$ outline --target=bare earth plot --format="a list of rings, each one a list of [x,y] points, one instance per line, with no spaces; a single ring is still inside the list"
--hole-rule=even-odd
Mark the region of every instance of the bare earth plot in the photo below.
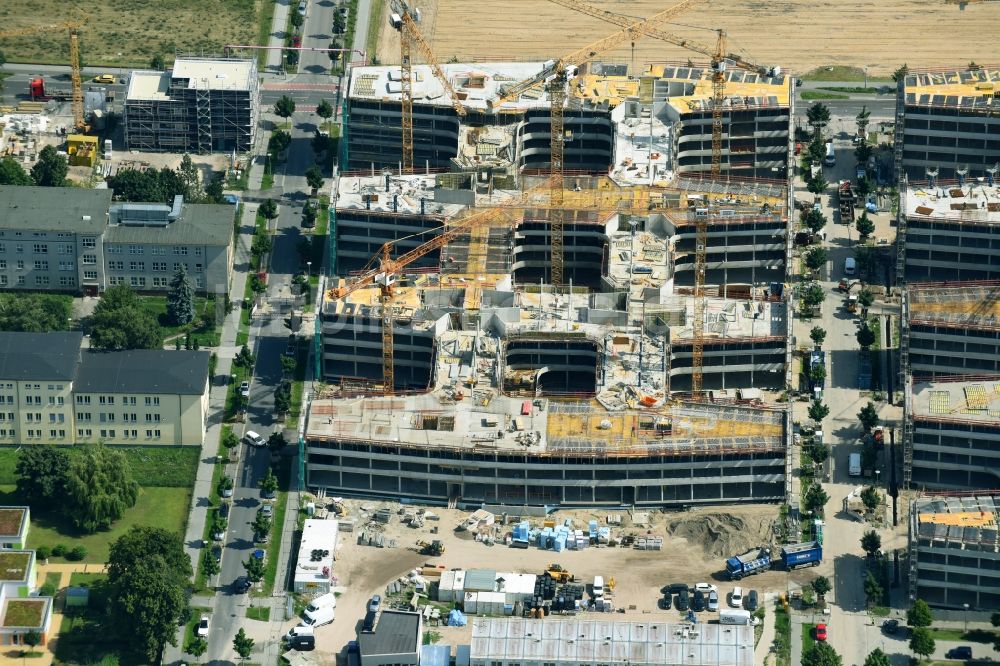
[[[995,33],[986,27],[1000,25],[1000,3],[971,4],[962,9],[941,0],[711,0],[676,17],[678,24],[660,26],[665,30],[709,47],[714,46],[715,33],[690,27],[723,28],[728,32],[731,52],[737,52],[760,64],[779,65],[799,75],[826,65],[868,67],[871,74],[884,76],[905,62],[911,67],[941,67],[996,60]],[[442,63],[454,57],[461,61],[492,60],[543,60],[563,55],[613,33],[615,26],[543,0],[425,0],[418,4],[425,16],[422,29]],[[635,63],[669,60],[705,60],[697,54],[649,37],[636,42]],[[602,9],[639,18],[649,16],[675,3],[661,0],[605,0],[594,4]],[[398,40],[392,28],[383,27],[379,44],[379,61],[390,64],[399,62]],[[630,62],[631,52],[629,46],[609,53],[603,59]]]
[[[259,9],[262,2],[271,0],[93,0],[79,6],[79,10],[62,0],[4,0],[0,5],[0,24],[3,32],[80,20],[84,15],[90,16],[81,32],[81,57],[84,65],[114,64],[147,66],[152,55],[159,53],[170,63],[175,53],[221,53],[225,44],[251,44],[256,42]],[[8,61],[68,64],[69,42],[66,30],[49,30],[0,40],[0,47]]]

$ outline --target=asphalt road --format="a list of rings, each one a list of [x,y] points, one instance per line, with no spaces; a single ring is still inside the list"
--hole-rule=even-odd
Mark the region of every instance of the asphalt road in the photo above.
[[[302,47],[328,48],[333,36],[332,26],[334,12],[339,10],[334,0],[308,0],[303,34]],[[299,74],[325,75],[329,70],[332,63],[328,53],[322,52],[301,51],[298,70]]]

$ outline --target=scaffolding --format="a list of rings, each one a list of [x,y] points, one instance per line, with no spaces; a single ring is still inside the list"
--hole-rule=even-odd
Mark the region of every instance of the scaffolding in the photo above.
[[[199,86],[195,93],[196,97],[197,125],[197,145],[199,153],[207,153],[211,152],[213,140],[212,121],[212,116],[211,91],[208,87],[207,81],[203,81],[202,86]]]
[[[925,284],[909,289],[909,314],[912,322],[933,325],[991,330],[1000,329],[1000,281],[986,281],[933,283]]]

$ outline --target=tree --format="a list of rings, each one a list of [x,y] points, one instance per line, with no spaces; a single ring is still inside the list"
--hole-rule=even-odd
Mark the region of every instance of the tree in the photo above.
[[[821,364],[817,364],[810,368],[809,373],[809,377],[812,383],[818,385],[822,383],[826,377],[826,372],[825,367]]]
[[[294,114],[296,107],[294,100],[287,95],[283,95],[275,104],[274,110],[277,115],[287,120],[289,118]]]
[[[867,350],[876,340],[875,334],[865,322],[858,330],[856,334],[857,342],[861,348]]]
[[[905,78],[908,73],[908,67],[905,63],[895,70],[891,76],[892,81],[897,82]]]
[[[165,69],[165,62],[164,58],[161,54],[157,53],[152,56],[150,60],[150,68],[154,70],[161,70]]]
[[[854,152],[856,161],[860,166],[866,165],[869,159],[874,152],[874,148],[870,145],[865,143],[861,143],[856,147]]]
[[[863,587],[868,603],[874,605],[879,604],[883,601],[884,593],[884,589],[880,582],[873,572],[869,570],[866,574]]]
[[[2,293],[0,297],[0,331],[38,332],[61,331],[68,330],[72,314],[72,300],[62,295],[35,293]]]
[[[819,306],[825,299],[826,295],[822,287],[818,284],[812,283],[803,291],[803,301],[806,307],[811,309]]]
[[[816,195],[822,195],[827,189],[829,184],[822,173],[818,171],[815,175],[810,177],[807,182],[807,191]]]
[[[346,21],[344,17],[339,11],[334,14],[333,25],[333,30],[335,34],[341,34],[345,32],[346,25]]]
[[[266,292],[267,288],[266,282],[264,280],[259,274],[252,274],[250,281],[251,291],[258,295]]]
[[[877,489],[873,486],[868,486],[862,490],[860,497],[867,510],[870,512],[874,511],[881,503],[881,496]]]
[[[32,177],[26,172],[16,160],[9,156],[0,159],[0,185],[29,186],[34,184]]]
[[[295,371],[297,364],[295,357],[282,355],[280,361],[283,375],[287,376],[291,376]],[[307,285],[304,289],[308,289]]]
[[[53,446],[31,446],[19,448],[15,471],[17,476],[16,485],[18,496],[26,503],[38,508],[52,508],[63,504],[66,481],[66,476],[70,458],[66,450]]]
[[[114,198],[119,201],[166,203],[171,202],[176,195],[183,195],[188,200],[200,199],[201,192],[198,171],[188,156],[186,163],[183,157],[179,169],[175,171],[165,167],[158,170],[152,169],[141,171],[130,169],[121,169],[109,181],[109,187],[114,190]],[[195,184],[193,188],[191,184],[193,178]]]
[[[268,448],[273,452],[279,452],[287,445],[287,441],[281,431],[275,431],[268,437],[267,444]],[[269,476],[273,478],[273,474],[269,471],[267,476],[264,477],[266,480]],[[274,490],[277,487],[276,484]]]
[[[833,588],[828,578],[824,576],[819,576],[811,582],[811,586],[821,600]]]
[[[296,29],[301,28],[304,22],[304,17],[297,11],[291,12],[290,20],[292,27]]]
[[[278,205],[274,200],[269,198],[259,206],[258,212],[267,220],[272,220],[278,217]]]
[[[830,451],[826,445],[814,441],[811,447],[811,452],[810,454],[815,464],[821,465],[828,459]]]
[[[820,133],[815,133],[808,146],[807,151],[809,157],[812,164],[818,164],[824,159],[826,152],[826,145]]]
[[[874,530],[869,530],[864,533],[860,541],[862,549],[864,550],[869,557],[874,557],[881,548],[881,539],[878,533]]]
[[[42,635],[37,631],[32,630],[23,634],[21,638],[23,643],[31,648],[37,647],[42,642]]]
[[[819,400],[814,400],[811,404],[808,410],[809,418],[818,423],[823,420],[829,413],[830,409]]]
[[[250,370],[254,366],[255,360],[255,355],[250,350],[248,346],[244,344],[239,352],[234,358],[233,363],[239,367]]]
[[[827,333],[822,327],[818,326],[814,326],[810,331],[810,338],[816,347],[820,348],[825,340]]]
[[[127,285],[119,285],[110,288],[105,291],[95,309],[91,319],[91,330],[90,341],[93,348],[107,351],[112,350],[141,349],[158,349],[163,347],[162,331],[153,315],[143,307],[138,296]]]
[[[135,505],[138,497],[138,485],[133,478],[127,460],[122,452],[108,448],[99,443],[85,446],[80,454],[71,459],[66,472],[65,489],[65,506],[64,511],[78,528],[91,533],[110,527],[113,522],[121,518],[127,509]]]
[[[221,442],[225,448],[230,450],[234,448],[239,444],[239,440],[235,433],[230,429],[226,428],[224,431],[221,440]]]
[[[291,138],[290,134],[282,130],[278,129],[273,132],[272,133],[268,141],[268,145],[267,149],[269,153],[277,154],[282,152],[290,146]]]
[[[819,102],[814,102],[807,110],[807,121],[817,135],[822,133],[822,129],[826,127],[830,120],[830,112],[828,107],[824,104]]]
[[[311,142],[311,146],[315,154],[319,155],[327,151],[331,145],[331,139],[327,136],[319,131],[316,131]]]
[[[827,219],[820,210],[810,209],[803,220],[805,225],[813,234],[817,233],[823,229],[827,223]]]
[[[877,186],[873,179],[872,179],[866,175],[858,180],[856,188],[858,195],[862,201],[866,201],[869,194],[875,191]]]
[[[222,204],[225,203],[224,192],[224,175],[221,173],[216,173],[210,180],[205,189],[205,199],[206,203]]]
[[[265,571],[263,560],[252,555],[247,561],[243,562],[248,580],[253,583],[258,582],[263,579]]]
[[[68,163],[66,158],[60,155],[54,146],[48,145],[40,151],[38,160],[31,170],[31,175],[36,185],[46,187],[61,187],[65,185],[66,178],[68,171]]]
[[[912,652],[923,657],[927,657],[935,652],[935,641],[930,631],[925,627],[918,627],[911,632],[909,646]]]
[[[803,505],[805,509],[817,515],[821,515],[825,506],[829,499],[829,496],[819,483],[815,483],[810,485],[803,498]]]
[[[185,652],[197,658],[203,655],[207,650],[208,645],[204,638],[195,636],[188,644],[185,650]]]
[[[291,385],[286,379],[275,389],[274,396],[274,401],[275,411],[278,413],[286,413],[289,411],[291,404]]]
[[[842,666],[842,659],[828,642],[824,641],[815,641],[809,648],[804,651],[801,661],[801,666]]]
[[[315,191],[321,188],[324,182],[321,169],[318,164],[314,164],[306,170],[305,175],[308,186]]]
[[[827,251],[822,247],[816,246],[809,249],[804,256],[804,261],[807,267],[813,271],[817,271],[825,265],[828,259]]]
[[[867,131],[866,131],[870,121],[870,112],[864,104],[861,110],[856,116],[856,123],[858,130],[858,135],[862,141],[867,141]]]
[[[907,612],[907,622],[908,626],[916,628],[925,628],[930,626],[934,620],[929,605],[923,600],[917,599]]]
[[[878,423],[878,415],[874,403],[870,401],[865,404],[858,413],[857,416],[862,427],[865,433],[869,433]]]
[[[206,577],[216,576],[221,571],[221,567],[219,563],[215,558],[210,551],[206,550],[203,554],[202,563],[202,570]]]
[[[254,640],[248,637],[245,633],[244,629],[240,628],[234,639],[233,644],[234,649],[241,659],[241,660],[245,660],[249,658],[253,650],[254,644]],[[298,14],[298,12],[293,12],[293,16]]]
[[[318,103],[316,110],[316,114],[324,120],[324,124],[328,125],[330,119],[333,115],[333,107],[327,100],[323,99]],[[344,18],[340,14],[340,12],[336,12],[334,21],[335,27],[339,17],[342,23]]]
[[[874,293],[868,288],[860,289],[858,296],[858,302],[862,308],[863,312],[867,312],[867,311],[875,301]]]
[[[259,541],[263,541],[270,532],[272,525],[272,519],[262,513],[258,513],[251,525],[255,540]]]
[[[222,477],[218,483],[217,490],[220,495],[227,491],[234,490],[234,483],[233,478],[227,475]],[[217,515],[216,518],[221,522],[220,526],[225,530],[225,519]]]
[[[866,658],[863,666],[891,666],[891,663],[888,657],[880,648],[877,648],[869,654]]]
[[[170,282],[170,289],[167,295],[167,316],[170,323],[176,326],[187,324],[194,320],[196,313],[194,291],[192,284],[188,277],[184,263],[180,263],[178,268]]]
[[[863,243],[875,231],[875,224],[867,215],[867,213],[862,213],[860,217],[858,217],[855,223],[855,227],[859,235],[859,241]]]
[[[190,561],[185,552],[181,535],[161,528],[135,526],[111,544],[107,568],[109,593],[107,603],[110,625],[131,650],[140,654],[151,663],[157,663],[165,644],[176,645],[177,623],[188,603],[186,590],[190,583],[192,573]]]
[[[259,482],[259,486],[261,490],[268,494],[276,492],[279,486],[278,480],[270,468],[267,473]]]
[[[311,227],[315,226],[317,214],[316,206],[310,201],[308,201],[303,205],[302,220],[303,225],[307,227]],[[309,243],[309,238],[304,237],[300,238],[299,251],[300,255],[302,255],[302,242]],[[308,251],[311,256],[311,245]]]
[[[185,190],[184,194],[187,201],[200,201],[204,199],[205,195],[201,187],[201,177],[199,169],[194,164],[189,154],[185,153],[182,157],[181,163],[177,171],[180,181],[183,183]]]

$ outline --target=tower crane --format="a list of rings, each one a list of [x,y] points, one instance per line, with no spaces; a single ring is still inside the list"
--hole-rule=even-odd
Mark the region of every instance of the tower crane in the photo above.
[[[77,21],[38,26],[10,31],[0,32],[0,39],[34,34],[59,30],[67,30],[69,34],[69,53],[72,85],[71,104],[75,128],[82,131],[85,127],[81,71],[79,49],[79,31],[85,24],[89,17],[85,16]]]
[[[393,331],[395,283],[398,276],[406,266],[464,234],[507,215],[507,209],[498,207],[476,211],[450,225],[437,236],[394,258],[391,254],[393,242],[383,244],[378,257],[373,259],[378,264],[361,272],[346,283],[328,291],[329,297],[340,300],[360,289],[373,286],[378,286],[381,310],[383,377],[383,392],[390,395],[394,389],[394,350]],[[538,190],[551,186],[547,179],[535,187],[524,191],[518,199],[527,202]]]
[[[571,71],[601,54],[630,40],[634,41],[645,33],[645,28],[675,17],[703,0],[685,0],[642,21],[631,22],[618,32],[549,63],[536,75],[500,91],[500,95],[489,103],[494,110],[506,103],[515,100],[523,94],[546,83],[550,98],[551,135],[550,140],[551,199],[554,207],[550,215],[551,283],[557,286],[564,284],[564,230],[565,214],[559,205],[563,199],[564,147],[565,138],[564,111],[567,84]]]
[[[600,9],[576,0],[548,0],[554,3],[621,26],[632,26],[641,33],[701,54],[711,57],[712,83],[712,130],[711,177],[718,178],[721,173],[723,114],[727,62],[732,62],[738,67],[767,75],[771,70],[756,64],[738,55],[727,53],[725,31],[717,29],[717,41],[714,48],[707,47],[664,31],[646,22],[634,26],[630,18]],[[704,341],[706,254],[708,215],[695,215],[696,236],[693,332],[692,343],[692,396],[702,398]]]
[[[417,24],[420,18],[420,11],[414,7],[413,11],[405,1],[397,0],[390,18],[391,25],[400,32],[401,64],[401,108],[402,150],[402,173],[412,173],[414,160],[412,74],[412,48],[416,46],[447,93],[456,112],[463,117],[467,115],[467,111],[438,63],[432,50],[418,29]]]

